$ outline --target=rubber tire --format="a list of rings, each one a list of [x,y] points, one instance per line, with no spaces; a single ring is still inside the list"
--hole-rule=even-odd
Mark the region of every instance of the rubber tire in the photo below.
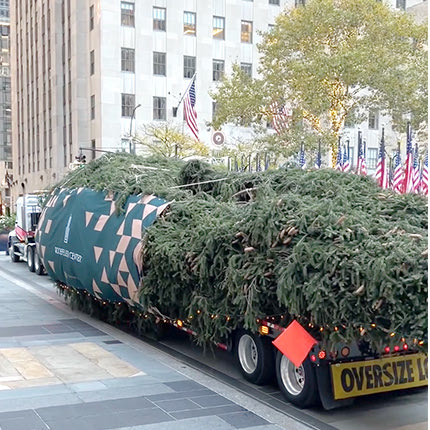
[[[15,248],[13,242],[11,242],[11,245],[9,249],[9,254],[12,262],[19,262],[20,260],[20,256],[15,254]]]
[[[34,255],[34,270],[37,275],[44,275],[45,273],[44,267],[42,263],[38,254],[37,250],[36,248]]]
[[[274,360],[274,350],[270,339],[266,337],[251,332],[246,330],[239,330],[236,336],[235,345],[235,356],[237,364],[244,378],[251,383],[258,385],[263,385],[273,381],[275,375]],[[239,354],[239,347],[242,336],[247,336],[251,337],[255,344],[257,352],[257,362],[255,370],[251,372],[246,371],[241,362]]]
[[[307,408],[317,403],[319,397],[318,392],[318,388],[315,371],[308,357],[303,363],[302,366],[303,367],[305,380],[303,388],[300,393],[296,394],[289,391],[284,382],[281,375],[281,362],[287,360],[287,363],[291,363],[286,356],[285,356],[279,351],[277,351],[276,360],[276,376],[279,388],[286,399],[291,403],[301,408]]]
[[[30,272],[34,272],[35,270],[35,265],[34,261],[35,257],[34,248],[29,246],[27,248],[27,266]]]

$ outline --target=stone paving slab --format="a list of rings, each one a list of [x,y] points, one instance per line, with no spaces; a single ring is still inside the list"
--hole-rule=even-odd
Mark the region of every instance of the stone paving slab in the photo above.
[[[43,277],[32,285],[22,279],[33,279],[24,266],[23,276],[16,284],[13,278],[2,271],[2,261],[0,256],[0,308],[5,311],[0,312],[0,430],[109,430],[125,429],[146,430],[164,429],[187,430],[230,430],[240,428],[253,428],[260,430],[280,430],[280,426],[275,425],[232,400],[211,389],[210,384],[203,385],[185,376],[180,370],[181,366],[173,367],[167,363],[172,359],[135,338],[68,308],[53,290],[43,289]],[[298,425],[288,430],[305,430],[305,426]]]

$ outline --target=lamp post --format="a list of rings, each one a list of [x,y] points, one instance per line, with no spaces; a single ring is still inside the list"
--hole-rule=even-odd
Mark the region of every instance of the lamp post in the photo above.
[[[130,120],[129,139],[129,152],[134,154],[135,152],[133,144],[132,129],[133,120],[134,118],[136,109],[140,107],[141,105],[140,103],[133,108],[132,114]]]

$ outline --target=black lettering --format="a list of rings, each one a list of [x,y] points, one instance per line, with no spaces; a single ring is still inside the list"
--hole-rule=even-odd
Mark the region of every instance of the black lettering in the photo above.
[[[426,377],[424,371],[424,367],[422,363],[421,362],[421,358],[418,358],[417,360],[417,364],[418,370],[419,376],[418,374],[419,381],[422,381],[426,379]]]
[[[364,379],[364,369],[363,367],[359,367],[359,373],[358,373],[356,368],[353,368],[352,371],[357,385],[357,389],[360,390],[362,390]]]
[[[389,380],[384,383],[385,387],[390,386],[394,383],[394,378],[392,374],[389,370],[388,372],[388,368],[391,367],[391,363],[385,363],[383,366],[383,373],[388,379]]]
[[[343,369],[341,375],[341,383],[342,387],[345,392],[350,392],[353,390],[354,386],[354,378],[352,373],[350,369]]]
[[[398,361],[397,364],[397,366],[399,370],[399,384],[403,384],[407,382],[405,375],[406,366],[405,361]]]
[[[396,362],[393,362],[392,364],[394,376],[394,384],[397,385],[399,381],[398,379],[398,375]]]
[[[425,378],[428,379],[428,358],[427,356],[424,360],[424,364]]]
[[[407,360],[405,361],[406,365],[407,377],[407,382],[410,382],[408,383],[414,382],[414,377],[413,373],[412,360]]]
[[[365,369],[366,383],[366,388],[369,389],[373,388],[373,376],[371,372],[372,367],[370,365],[366,365],[364,369]]]
[[[382,370],[380,366],[378,365],[373,365],[373,368],[374,386],[376,388],[385,386],[383,385],[382,376]]]

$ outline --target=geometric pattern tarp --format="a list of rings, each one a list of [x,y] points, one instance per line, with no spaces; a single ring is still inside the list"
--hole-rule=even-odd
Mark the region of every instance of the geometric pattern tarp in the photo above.
[[[87,291],[99,299],[120,302],[124,301],[132,305],[138,303],[137,291],[141,276],[142,265],[141,250],[142,232],[150,226],[169,204],[166,200],[150,195],[132,195],[127,199],[124,212],[119,214],[115,211],[115,203],[112,196],[86,188],[55,190],[43,210],[36,233],[36,243],[40,257],[49,276],[55,281],[60,281],[71,287]]]

